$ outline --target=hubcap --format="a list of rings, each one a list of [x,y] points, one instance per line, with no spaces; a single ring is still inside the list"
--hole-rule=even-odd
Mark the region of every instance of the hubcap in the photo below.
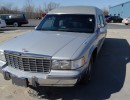
[[[14,27],[18,27],[18,23],[16,21],[14,24]]]

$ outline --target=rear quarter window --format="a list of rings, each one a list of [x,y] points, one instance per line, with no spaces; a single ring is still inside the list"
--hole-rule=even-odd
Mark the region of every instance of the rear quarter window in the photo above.
[[[98,22],[103,28],[105,25],[105,19],[103,15],[99,15],[98,18]]]
[[[16,15],[11,15],[11,18],[19,18],[23,19],[24,17],[24,15],[22,14],[14,14]]]
[[[9,15],[1,15],[0,18],[4,20],[9,19]]]

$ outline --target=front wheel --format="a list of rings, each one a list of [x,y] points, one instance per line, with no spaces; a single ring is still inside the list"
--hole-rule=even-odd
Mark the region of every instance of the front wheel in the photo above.
[[[18,27],[19,26],[18,22],[14,22],[13,25],[14,27]]]

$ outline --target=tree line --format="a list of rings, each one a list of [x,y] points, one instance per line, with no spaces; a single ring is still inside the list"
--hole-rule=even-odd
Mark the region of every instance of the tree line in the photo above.
[[[53,2],[47,3],[43,3],[43,6],[42,7],[40,6],[37,7],[37,5],[36,7],[32,0],[26,0],[25,3],[22,8],[20,8],[16,6],[15,6],[11,3],[7,3],[1,6],[0,7],[0,14],[11,14],[22,13],[26,13],[24,14],[28,17],[26,18],[32,19],[36,18],[40,18],[42,13],[47,13],[53,9],[60,7],[60,4],[58,3]],[[104,15],[108,15],[109,13],[109,8],[104,7],[102,10],[103,10],[104,14]]]
[[[15,6],[11,3],[7,3],[3,5],[0,5],[0,14],[11,14],[24,13],[27,17],[31,19],[36,18],[42,17],[41,16],[41,14],[44,13],[48,13],[50,10],[60,7],[60,4],[53,2],[47,3],[43,3],[43,6],[42,7],[40,6],[37,7],[37,5],[36,7],[32,0],[26,0],[26,1],[22,8],[20,8],[16,6]]]

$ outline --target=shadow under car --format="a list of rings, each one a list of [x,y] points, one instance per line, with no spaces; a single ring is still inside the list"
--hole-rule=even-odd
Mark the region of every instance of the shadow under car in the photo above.
[[[81,85],[73,87],[36,87],[38,88],[30,87],[33,89],[39,94],[37,95],[42,97],[40,98],[52,99],[73,100],[71,99],[88,100],[102,100],[110,98],[110,96],[114,93],[119,92],[122,88],[124,84],[126,73],[126,65],[129,61],[130,63],[130,47],[127,41],[128,40],[123,39],[107,38],[105,41],[103,46],[101,50],[93,67],[95,67],[93,73],[92,79],[88,85]]]

